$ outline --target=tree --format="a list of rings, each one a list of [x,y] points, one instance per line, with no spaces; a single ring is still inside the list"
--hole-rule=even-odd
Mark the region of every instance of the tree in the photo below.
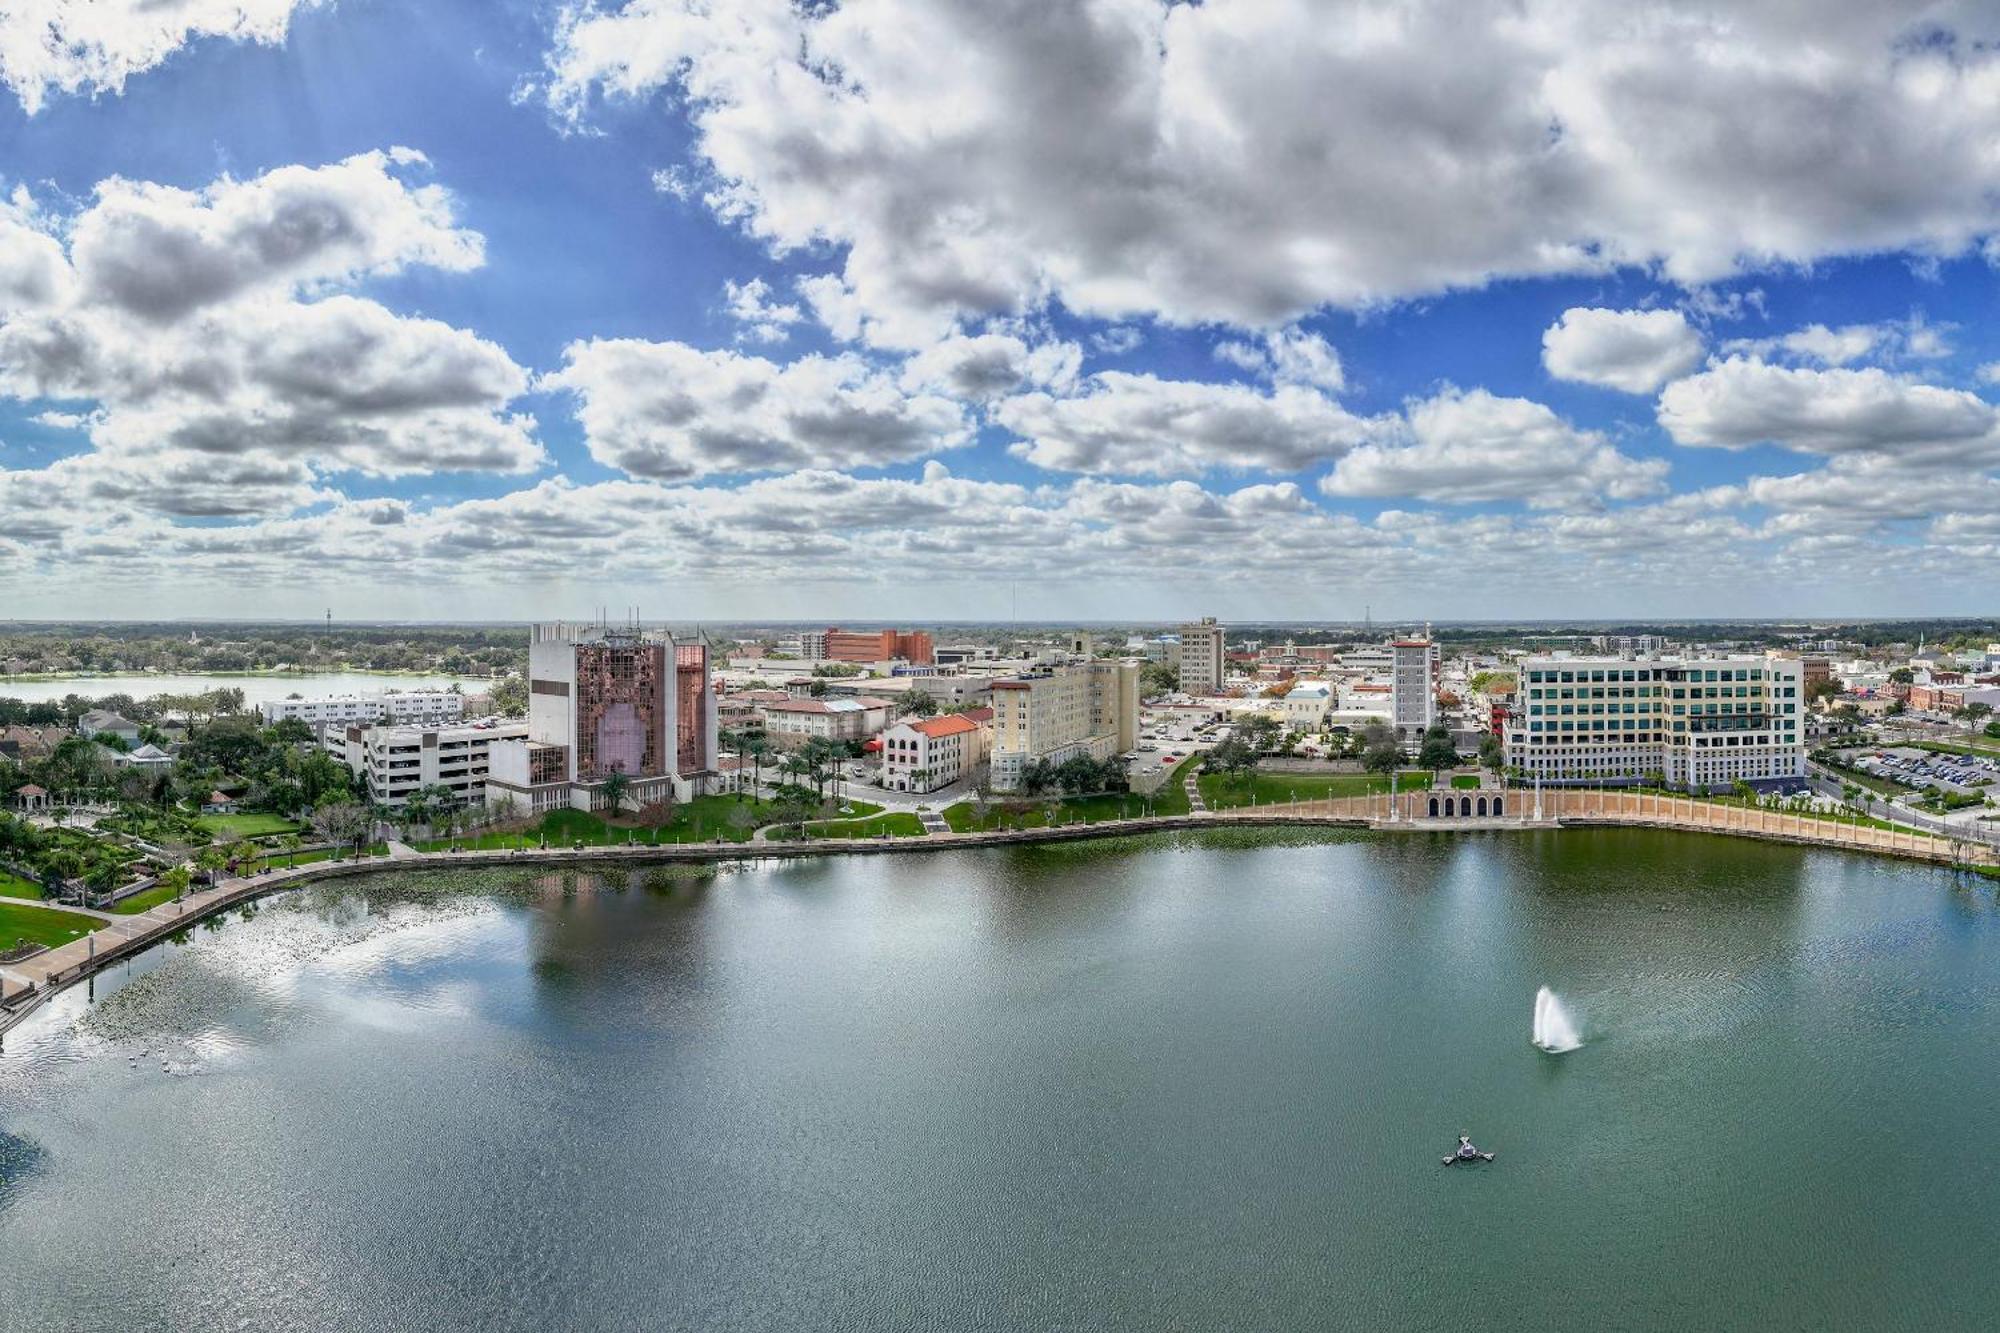
[[[755,799],[761,799],[761,772],[765,759],[771,751],[770,743],[766,737],[759,735],[745,735],[742,740],[740,753],[748,755],[752,762],[752,785],[751,796]]]
[[[114,892],[125,878],[125,872],[121,865],[107,857],[102,857],[91,865],[85,876],[85,885],[87,893],[87,906],[94,906]]]
[[[1221,775],[1236,775],[1247,782],[1256,769],[1260,758],[1260,752],[1253,742],[1245,737],[1239,728],[1210,750],[1204,762],[1206,767]]]
[[[630,780],[622,771],[614,770],[602,781],[602,790],[609,812],[614,816],[620,813],[626,796],[630,787]]]
[[[228,864],[229,854],[222,844],[212,844],[198,851],[194,862],[199,869],[206,873],[212,884],[218,876],[220,871]]]
[[[496,712],[503,716],[513,718],[525,716],[528,710],[529,692],[527,681],[517,675],[511,675],[494,682],[489,692]]]
[[[929,717],[936,715],[940,708],[935,697],[926,691],[912,688],[905,693],[898,706],[898,715],[905,716]]]
[[[1838,696],[1843,691],[1843,685],[1839,680],[1829,677],[1808,682],[1804,689],[1804,697],[1808,706],[1818,703],[1822,700]]]
[[[1489,734],[1482,738],[1478,752],[1479,762],[1483,767],[1496,772],[1505,766],[1504,747],[1499,738]]]
[[[191,873],[185,864],[176,864],[163,871],[158,878],[160,885],[168,889],[174,899],[178,899],[185,896],[191,884]]]
[[[1150,696],[1177,692],[1181,686],[1178,670],[1162,662],[1148,662],[1141,668],[1140,677],[1142,692]]]
[[[1459,759],[1456,747],[1448,730],[1440,725],[1434,725],[1426,731],[1419,750],[1418,761],[1422,767],[1438,771],[1456,766]]]
[[[1908,685],[1914,683],[1915,673],[1910,667],[1900,667],[1889,671],[1888,680],[1893,684]]]
[[[365,843],[374,821],[370,811],[358,803],[350,801],[337,801],[320,806],[311,814],[311,823],[325,840],[338,846],[358,848]]]
[[[1393,744],[1382,744],[1369,747],[1363,757],[1364,767],[1369,771],[1382,774],[1386,774],[1397,770],[1400,766],[1402,758],[1400,750]]]
[[[65,848],[49,853],[42,858],[42,886],[47,896],[57,898],[66,896],[70,882],[82,874],[84,867],[81,857],[75,852]]]
[[[1024,768],[1018,784],[1019,790],[1030,796],[1037,796],[1046,792],[1057,783],[1056,768],[1045,758],[1039,758]]]

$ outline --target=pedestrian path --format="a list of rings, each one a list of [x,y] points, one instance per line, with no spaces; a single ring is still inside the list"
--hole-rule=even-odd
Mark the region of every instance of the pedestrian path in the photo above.
[[[926,835],[951,832],[949,825],[937,810],[930,808],[923,808],[915,812]]]
[[[1184,779],[1184,789],[1188,797],[1190,811],[1197,813],[1208,813],[1208,808],[1200,791],[1196,780],[1198,769],[1186,775]]]

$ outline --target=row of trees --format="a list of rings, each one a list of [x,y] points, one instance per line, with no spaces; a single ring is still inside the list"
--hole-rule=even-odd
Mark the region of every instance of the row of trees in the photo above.
[[[210,672],[264,670],[283,667],[451,672],[474,675],[501,674],[526,668],[526,632],[518,627],[481,628],[457,626],[424,629],[344,626],[332,628],[295,624],[260,626],[232,625],[190,635],[187,625],[58,625],[0,632],[0,662],[12,662],[29,672],[116,671]]]
[[[1023,771],[1019,784],[1022,794],[1033,797],[1058,792],[1068,796],[1123,792],[1129,789],[1129,778],[1123,765],[1115,759],[1097,760],[1086,754],[1077,754],[1056,764],[1045,758],[1037,760]]]

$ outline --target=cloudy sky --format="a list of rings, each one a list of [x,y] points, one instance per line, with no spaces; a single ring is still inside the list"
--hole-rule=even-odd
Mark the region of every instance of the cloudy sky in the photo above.
[[[2000,563],[2000,285],[2000,3],[1761,0],[1657,3],[1155,0],[0,0],[0,617],[196,615],[512,618],[636,604],[652,618],[944,618],[1397,617],[1990,614]]]

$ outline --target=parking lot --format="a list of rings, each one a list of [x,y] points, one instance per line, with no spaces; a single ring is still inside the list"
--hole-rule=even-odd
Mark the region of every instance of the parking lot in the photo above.
[[[1935,787],[1954,793],[1983,794],[1991,784],[2000,783],[2000,759],[1932,752],[1911,747],[1889,747],[1882,750],[1866,752],[1854,761],[1855,767],[1873,776],[1881,777],[1912,789]]]
[[[1176,718],[1169,714],[1143,714],[1142,729],[1138,745],[1130,757],[1128,768],[1133,787],[1140,791],[1152,791],[1162,782],[1173,767],[1193,753],[1211,748],[1228,735],[1228,724],[1200,724]]]

